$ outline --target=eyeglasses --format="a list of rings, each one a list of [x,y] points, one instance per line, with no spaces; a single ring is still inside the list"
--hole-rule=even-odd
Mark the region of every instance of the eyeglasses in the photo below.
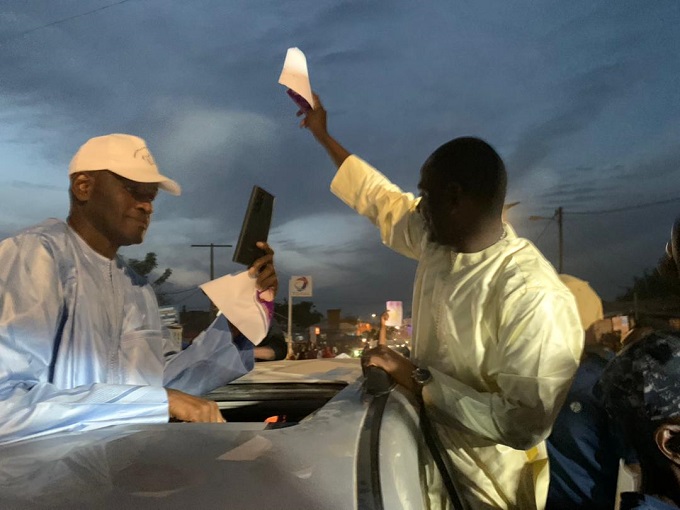
[[[158,184],[154,183],[141,183],[130,180],[109,171],[110,175],[114,177],[121,183],[123,188],[138,202],[148,202],[150,203],[154,201],[158,193]]]

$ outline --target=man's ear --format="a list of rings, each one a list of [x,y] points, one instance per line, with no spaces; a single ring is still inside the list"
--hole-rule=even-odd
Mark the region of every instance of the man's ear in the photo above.
[[[72,194],[77,201],[82,202],[87,202],[91,196],[94,185],[94,176],[88,172],[79,172],[72,175],[70,189]]]
[[[680,424],[665,423],[658,427],[655,434],[655,441],[661,453],[677,466],[680,466]]]

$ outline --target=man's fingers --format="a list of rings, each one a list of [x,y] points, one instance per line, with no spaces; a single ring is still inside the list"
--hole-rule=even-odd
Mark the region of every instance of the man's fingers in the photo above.
[[[278,278],[275,269],[271,263],[263,268],[257,276],[256,284],[259,290],[265,290],[272,287],[276,288],[278,285]]]
[[[207,400],[187,394],[177,390],[167,389],[169,411],[170,417],[187,422],[203,422],[222,423],[225,421],[222,417],[218,406],[216,402]]]
[[[274,264],[274,251],[266,242],[258,242],[256,245],[267,253],[255,261],[249,270],[249,275],[257,277],[257,286],[259,290],[265,290],[269,288],[273,288],[276,290],[278,287],[278,280]]]
[[[266,266],[273,263],[273,253],[268,253],[262,257],[258,258],[249,269],[251,276],[255,276],[259,274],[263,269]]]
[[[218,403],[212,402],[215,404],[213,414],[213,422],[220,423],[225,423],[226,421],[222,416],[219,408],[217,404]]]
[[[269,253],[255,260],[255,261],[251,267],[255,269],[259,270],[264,266],[265,266],[269,264],[273,261],[273,254]]]
[[[276,290],[278,286],[278,279],[275,273],[264,278],[258,277],[256,284],[258,290],[263,291],[272,288]]]
[[[310,110],[304,111],[300,110],[295,114],[299,117],[303,117],[299,125],[300,128],[307,128],[314,131],[314,126],[319,123],[320,119],[324,119],[323,122],[325,125],[325,110],[317,94],[313,93],[314,105]]]
[[[273,255],[275,253],[274,251],[268,243],[261,241],[256,243],[256,245],[260,248],[265,251],[265,253]]]

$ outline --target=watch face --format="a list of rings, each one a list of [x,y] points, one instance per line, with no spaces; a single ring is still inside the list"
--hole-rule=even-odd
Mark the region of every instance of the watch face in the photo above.
[[[413,378],[415,382],[422,385],[428,382],[432,378],[431,374],[429,370],[419,368],[413,371]]]

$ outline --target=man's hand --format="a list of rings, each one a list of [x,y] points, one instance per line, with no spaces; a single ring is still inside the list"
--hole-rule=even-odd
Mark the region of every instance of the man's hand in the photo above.
[[[313,95],[315,106],[306,112],[300,111],[297,112],[297,116],[305,115],[305,116],[300,123],[300,127],[307,128],[319,141],[328,135],[327,128],[327,113],[318,95],[313,92]]]
[[[314,93],[313,94],[315,104],[313,108],[304,113],[298,110],[297,116],[305,115],[300,123],[300,127],[305,127],[309,130],[320,144],[324,147],[335,164],[339,168],[345,160],[351,154],[339,142],[329,135],[327,128],[327,118],[326,111],[318,95]]]
[[[274,264],[274,251],[266,242],[258,242],[256,245],[267,253],[255,261],[249,269],[249,274],[253,277],[257,277],[256,285],[259,291],[264,291],[271,289],[275,295],[278,289],[278,279]]]
[[[180,391],[166,388],[167,393],[170,418],[174,418],[181,421],[190,422],[219,423],[225,423],[226,421],[222,416],[216,403],[184,393]]]
[[[272,361],[276,359],[276,354],[274,350],[270,347],[266,346],[254,346],[254,357],[256,361]]]
[[[389,310],[387,310],[381,314],[380,321],[381,321],[380,326],[378,338],[378,345],[387,346],[387,330],[386,323],[389,318]]]
[[[381,368],[391,375],[396,382],[410,391],[415,391],[415,385],[412,377],[412,373],[417,367],[406,358],[387,347],[381,344],[377,347],[369,350],[362,356],[362,366],[375,366]]]

